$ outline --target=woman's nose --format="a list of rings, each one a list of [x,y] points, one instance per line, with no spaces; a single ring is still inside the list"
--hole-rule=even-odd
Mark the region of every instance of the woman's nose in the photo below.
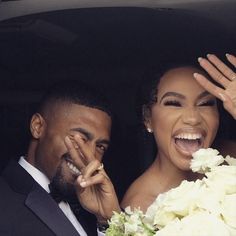
[[[193,108],[188,108],[190,109],[186,109],[182,115],[182,121],[186,124],[192,125],[193,126],[198,125],[201,121],[201,115],[199,111],[197,110],[199,109]]]

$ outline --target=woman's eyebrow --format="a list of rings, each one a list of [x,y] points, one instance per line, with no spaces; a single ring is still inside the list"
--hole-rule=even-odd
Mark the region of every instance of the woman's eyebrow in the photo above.
[[[160,102],[166,97],[172,96],[170,97],[176,97],[182,99],[186,98],[185,97],[185,96],[179,93],[175,92],[167,92],[161,97]]]
[[[198,97],[198,99],[201,99],[207,96],[212,95],[207,91],[205,91],[201,93]]]
[[[172,96],[170,97],[176,97],[181,99],[185,99],[186,97],[182,94],[175,92],[167,92],[161,97],[160,102],[166,97]],[[197,98],[199,99],[203,99],[201,98],[211,95],[209,92],[205,91],[203,92],[200,94],[199,94]]]

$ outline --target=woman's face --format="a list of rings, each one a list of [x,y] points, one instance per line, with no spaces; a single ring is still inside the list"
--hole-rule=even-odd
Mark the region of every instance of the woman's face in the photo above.
[[[150,116],[145,123],[147,127],[152,129],[158,148],[158,155],[161,161],[168,161],[181,170],[188,170],[192,153],[196,151],[200,148],[208,148],[212,143],[215,137],[218,128],[219,120],[219,116],[215,97],[207,92],[197,83],[193,77],[193,73],[198,71],[197,69],[190,67],[182,67],[170,70],[164,74],[159,83],[157,93],[157,102],[152,107]]]

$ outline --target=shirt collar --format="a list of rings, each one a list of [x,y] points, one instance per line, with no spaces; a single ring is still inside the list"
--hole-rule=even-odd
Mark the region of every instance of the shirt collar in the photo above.
[[[43,173],[28,162],[26,160],[23,156],[21,156],[18,163],[27,171],[40,186],[49,193],[50,191],[48,186],[50,182],[46,175],[44,174]]]

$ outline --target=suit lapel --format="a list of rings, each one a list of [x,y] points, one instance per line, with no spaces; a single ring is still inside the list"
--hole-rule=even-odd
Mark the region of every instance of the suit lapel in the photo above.
[[[25,205],[29,208],[58,236],[78,236],[79,234],[71,223],[64,214],[56,203],[43,188],[40,187],[34,180],[16,161],[12,160],[3,172],[2,175],[3,177],[9,184],[14,191],[26,196]]]
[[[45,224],[58,236],[78,236],[79,234],[74,227],[61,210],[54,200],[50,197],[46,191],[36,184],[31,191],[26,199],[25,203]]]

